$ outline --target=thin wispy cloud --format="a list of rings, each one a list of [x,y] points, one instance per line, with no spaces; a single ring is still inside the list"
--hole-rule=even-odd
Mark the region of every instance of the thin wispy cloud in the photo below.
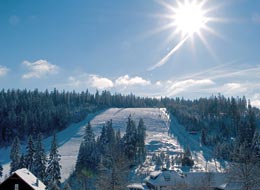
[[[132,78],[127,75],[123,75],[125,76],[121,76],[115,80],[115,85],[118,86],[123,86],[138,85],[147,85],[151,84],[151,82],[142,78],[142,77],[137,76],[133,77]]]
[[[7,67],[0,65],[0,77],[7,75],[7,74],[9,70]]]
[[[46,60],[39,60],[34,62],[24,61],[22,64],[30,71],[26,73],[21,77],[24,79],[37,78],[41,78],[47,75],[53,74],[57,74],[59,69],[60,68],[56,65],[50,63]]]
[[[166,87],[167,85],[167,92],[166,96],[175,96],[181,93],[186,91],[186,92],[190,91],[190,89],[196,88],[196,89],[215,84],[212,80],[208,79],[202,79],[198,80],[192,79],[187,79],[189,80],[175,81],[168,81]]]
[[[252,67],[244,65],[237,65],[229,64],[225,66],[220,66],[209,69],[195,73],[185,76],[166,81],[160,81],[161,86],[165,87],[160,89],[166,96],[180,96],[188,98],[196,98],[204,96],[207,97],[212,95],[216,95],[219,93],[229,97],[230,95],[235,97],[239,95],[241,96],[245,95],[248,99],[252,99],[251,100],[252,105],[257,106],[259,102],[260,96],[255,96],[255,94],[260,94],[257,89],[260,89],[259,78],[260,80],[260,66],[256,66]]]

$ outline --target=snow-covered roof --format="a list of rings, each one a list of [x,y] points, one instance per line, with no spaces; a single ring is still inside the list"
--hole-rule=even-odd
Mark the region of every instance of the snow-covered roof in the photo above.
[[[143,188],[142,184],[134,183],[129,185],[126,187],[130,189],[131,188],[137,189],[144,190],[144,186]]]
[[[153,179],[157,178],[160,173],[161,175],[161,171],[154,171],[150,173],[150,177]]]
[[[35,190],[45,190],[46,186],[35,176],[27,169],[25,168],[21,168],[23,169],[20,169],[14,172],[14,174],[16,174],[24,181],[29,185]]]
[[[146,183],[156,186],[176,186],[174,187],[186,185],[189,187],[194,188],[210,187],[213,187],[221,189],[224,189],[227,181],[227,174],[225,173],[209,172],[192,172],[182,173],[185,175],[181,175],[176,172],[177,171],[171,170],[167,170],[163,171],[160,171],[152,172],[150,176],[145,179]]]
[[[172,170],[167,170],[163,171],[156,171],[151,173],[149,177],[149,178],[146,179],[146,183],[147,182],[154,185],[158,186],[163,185],[172,185],[176,186],[185,184],[184,183],[184,180],[176,171]]]

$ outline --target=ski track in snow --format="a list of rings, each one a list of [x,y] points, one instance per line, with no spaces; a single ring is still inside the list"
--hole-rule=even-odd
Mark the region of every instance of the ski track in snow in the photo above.
[[[111,119],[112,119],[114,130],[120,129],[123,135],[128,117],[130,114],[138,126],[138,120],[142,118],[147,129],[146,144],[148,152],[161,151],[166,152],[169,154],[173,154],[183,152],[183,148],[185,144],[190,146],[192,152],[196,162],[205,166],[205,161],[204,154],[207,158],[211,153],[211,151],[205,148],[200,148],[197,140],[185,132],[183,125],[182,127],[173,116],[171,120],[165,109],[166,108],[111,108],[107,110],[95,114],[91,114],[82,121],[78,123],[70,125],[67,129],[57,133],[58,144],[59,148],[59,153],[61,156],[61,162],[62,168],[61,172],[62,182],[66,179],[74,169],[80,144],[84,134],[84,126],[90,121],[93,129],[96,135],[100,135],[100,132],[104,124]],[[0,161],[2,162],[4,170],[3,172],[3,176],[8,175],[10,167],[10,160],[9,155],[10,151],[10,147],[0,149]],[[43,140],[44,147],[48,154],[50,148],[52,137],[50,137]],[[173,127],[173,136],[169,136],[168,133],[171,124]],[[25,152],[25,145],[21,145],[22,152]]]

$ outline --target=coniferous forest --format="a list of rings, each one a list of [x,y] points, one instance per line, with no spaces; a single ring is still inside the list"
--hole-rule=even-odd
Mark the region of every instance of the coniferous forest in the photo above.
[[[28,90],[1,90],[0,95],[0,147],[12,145],[10,157],[11,161],[10,173],[19,168],[25,167],[31,170],[40,179],[47,182],[49,190],[60,186],[60,168],[56,140],[54,134],[51,151],[48,158],[41,143],[42,138],[50,136],[67,127],[70,123],[82,121],[88,114],[112,107],[124,108],[129,107],[165,107],[171,117],[175,117],[180,124],[190,133],[200,135],[201,145],[207,146],[213,150],[215,158],[229,161],[235,164],[247,163],[251,166],[256,163],[260,163],[260,137],[259,133],[260,115],[259,109],[252,106],[249,100],[244,97],[225,97],[220,95],[192,100],[186,100],[182,98],[162,98],[158,99],[138,97],[132,94],[128,95],[112,94],[108,91],[97,92],[93,94],[87,91],[79,93],[54,90],[41,92],[36,89],[32,91]],[[90,123],[85,127],[85,134],[79,150],[76,166],[65,186],[73,186],[79,189],[86,189],[90,187],[101,189],[105,186],[111,189],[119,189],[126,185],[126,179],[132,167],[143,162],[146,156],[145,143],[145,125],[142,118],[137,125],[129,115],[126,124],[126,130],[124,135],[113,129],[113,120],[108,121],[102,128],[100,135],[95,136]],[[20,143],[27,143],[26,153],[20,153]],[[2,168],[0,162],[0,177],[2,174]]]
[[[98,91],[94,94],[89,93],[87,90],[81,93],[73,92],[67,92],[63,91],[61,92],[55,89],[50,92],[47,90],[43,92],[39,91],[36,89],[32,91],[28,90],[21,90],[4,90],[0,91],[0,147],[10,145],[16,135],[22,141],[26,141],[29,134],[36,138],[36,134],[41,133],[45,137],[52,135],[54,132],[59,131],[67,127],[71,122],[78,122],[82,120],[90,113],[110,107],[153,107],[159,102],[155,99],[136,97],[132,94],[125,96],[118,94],[111,95],[107,90],[100,93]]]

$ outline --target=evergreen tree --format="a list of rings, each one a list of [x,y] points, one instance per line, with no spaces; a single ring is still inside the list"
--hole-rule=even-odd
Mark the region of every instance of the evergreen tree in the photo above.
[[[35,157],[34,159],[35,153],[35,147],[33,139],[31,135],[30,135],[28,140],[28,144],[26,148],[27,152],[25,156],[25,162],[26,168],[30,171],[34,172],[34,163]]]
[[[26,163],[24,154],[22,154],[20,158],[20,166],[18,167],[22,168],[26,168]]]
[[[137,149],[138,158],[137,158],[139,163],[142,163],[144,161],[146,154],[145,144],[146,130],[143,119],[140,119],[139,122],[137,129],[137,147],[138,151]]]
[[[58,152],[58,149],[56,139],[56,134],[54,134],[51,146],[51,150],[50,150],[48,162],[48,166],[46,170],[46,175],[47,175],[45,180],[47,183],[48,188],[49,188],[54,184],[58,185],[58,187],[60,186],[61,172],[60,173],[61,167],[61,166],[59,162],[61,157]]]
[[[41,180],[44,181],[45,177],[45,173],[47,160],[46,154],[42,144],[42,137],[40,133],[37,138],[36,145],[35,157],[33,173],[34,173],[36,177],[37,177]]]
[[[202,129],[201,132],[201,143],[202,145],[206,145],[207,144],[206,139],[206,133],[205,129]]]
[[[80,172],[83,168],[85,170],[89,170],[93,171],[96,167],[98,163],[98,160],[96,148],[95,136],[92,130],[90,123],[88,123],[88,124],[85,128],[85,132],[82,143],[81,143],[78,155],[76,166],[76,171]]]
[[[125,153],[128,159],[134,161],[135,159],[136,154],[137,136],[137,132],[135,123],[131,117],[131,114],[128,118],[126,129],[126,132],[124,136],[124,147]]]
[[[20,168],[20,142],[18,138],[19,137],[15,137],[15,138],[12,145],[10,152],[10,157],[11,161],[10,166],[10,174],[14,172]]]
[[[182,162],[182,166],[188,166],[192,167],[194,164],[194,160],[193,162],[191,152],[189,146],[187,146],[185,150],[184,155],[181,161]]]
[[[0,163],[0,179],[3,175],[3,168],[1,162]]]

